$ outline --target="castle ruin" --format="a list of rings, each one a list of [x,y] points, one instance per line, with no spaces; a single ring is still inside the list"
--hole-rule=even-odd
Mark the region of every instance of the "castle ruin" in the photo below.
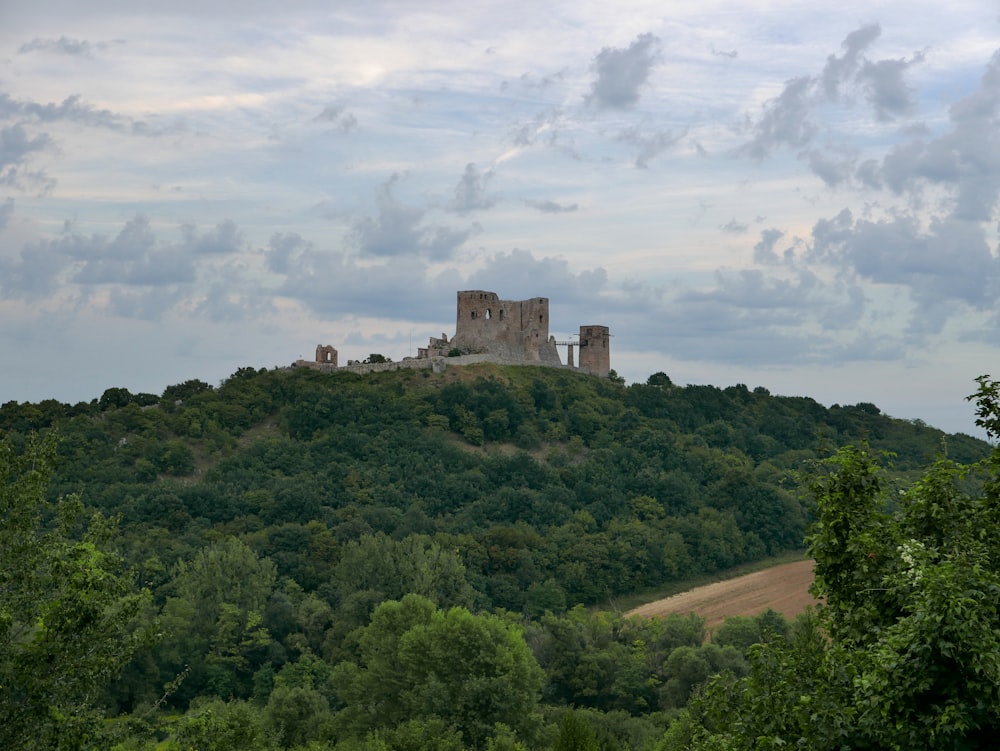
[[[482,290],[470,290],[457,292],[456,334],[447,344],[448,353],[457,350],[463,354],[489,353],[506,360],[562,365],[554,342],[549,335],[548,298],[533,298],[522,301],[501,300],[496,293]],[[441,340],[432,339],[427,350],[440,346]]]
[[[350,363],[347,367],[353,369],[394,369],[400,367],[432,367],[437,371],[445,368],[444,357],[450,365],[489,361],[504,364],[532,364],[577,369],[606,379],[610,372],[610,334],[608,326],[594,325],[579,326],[579,341],[558,341],[549,334],[549,298],[539,297],[519,301],[503,300],[494,292],[482,290],[467,290],[457,292],[456,332],[450,341],[446,334],[429,339],[428,346],[419,348],[415,358],[407,358],[399,363],[380,363],[378,368]],[[337,369],[337,352],[333,347],[320,345],[317,349],[315,362],[299,360],[294,365],[327,371]],[[559,357],[558,346],[567,346],[566,364]],[[574,366],[574,347],[579,347],[579,366]]]

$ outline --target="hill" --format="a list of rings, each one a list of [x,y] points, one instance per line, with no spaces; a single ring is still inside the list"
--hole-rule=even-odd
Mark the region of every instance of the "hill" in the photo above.
[[[969,463],[987,455],[988,444],[964,435],[947,436],[925,425],[885,417],[872,403],[827,408],[806,397],[772,396],[765,388],[676,386],[662,373],[631,387],[560,369],[482,364],[434,372],[406,371],[364,374],[242,369],[217,387],[195,380],[168,387],[160,397],[111,387],[91,403],[4,404],[0,409],[0,429],[17,443],[30,431],[55,429],[62,435],[53,495],[80,491],[86,504],[121,518],[128,561],[157,570],[165,583],[170,568],[220,534],[240,536],[308,592],[329,587],[341,545],[380,533],[396,541],[421,534],[459,551],[481,606],[533,611],[543,606],[532,597],[549,580],[559,602],[592,604],[613,596],[801,548],[809,511],[799,497],[798,478],[810,462],[845,444],[868,441],[875,450],[893,452],[893,472],[904,478],[932,460],[944,447],[953,460]],[[145,539],[158,529],[170,537],[150,564]],[[310,547],[327,550],[326,558],[304,555]]]
[[[777,624],[746,621],[728,644],[704,644],[705,621],[680,615],[655,622],[590,611],[583,607],[801,549],[813,509],[802,491],[805,473],[840,445],[865,442],[894,456],[887,483],[905,483],[944,450],[957,462],[973,462],[989,455],[986,442],[885,416],[872,404],[825,407],[809,398],[773,396],[765,388],[677,386],[662,372],[631,386],[562,369],[481,364],[433,372],[323,373],[305,369],[240,370],[217,386],[193,379],[150,395],[112,387],[90,403],[5,403],[0,409],[5,456],[32,452],[31,433],[58,436],[48,498],[78,494],[85,509],[118,519],[117,537],[101,521],[97,538],[121,557],[133,586],[149,590],[149,607],[137,617],[159,640],[137,654],[100,700],[108,714],[152,716],[169,708],[154,736],[181,714],[198,728],[206,701],[237,702],[238,725],[290,717],[308,703],[307,719],[290,720],[306,739],[359,738],[372,727],[359,713],[372,685],[364,675],[381,644],[404,648],[390,624],[405,614],[422,635],[463,631],[514,650],[525,677],[543,671],[538,699],[548,712],[550,732],[570,706],[594,712],[587,721],[634,748],[647,748],[666,720],[656,713],[682,707],[694,686],[719,669],[746,670],[746,640]],[[84,533],[48,511],[36,516],[49,535]],[[416,733],[415,727],[393,724],[393,732]],[[400,738],[392,748],[423,747]],[[415,652],[406,658],[430,671]],[[517,725],[528,738],[531,723]]]

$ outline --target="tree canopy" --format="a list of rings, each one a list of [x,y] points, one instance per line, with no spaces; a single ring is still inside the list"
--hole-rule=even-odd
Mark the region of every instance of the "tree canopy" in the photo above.
[[[586,748],[737,748],[796,742],[812,747],[903,747],[924,732],[943,748],[971,747],[996,727],[995,513],[1000,473],[989,443],[883,415],[873,404],[825,407],[806,397],[775,396],[762,387],[676,385],[663,372],[630,386],[559,369],[481,365],[430,371],[345,372],[242,368],[216,387],[194,378],[150,396],[115,386],[90,403],[0,405],[0,554],[0,746],[9,747],[177,751],[194,747],[358,751]],[[807,533],[825,609],[791,625],[774,612],[729,621],[710,635],[697,614],[645,621],[614,612],[621,599],[675,588],[774,556],[802,556]],[[980,425],[996,436],[996,384],[983,378],[978,402]]]
[[[0,441],[0,647],[0,744],[3,748],[76,749],[103,736],[100,710],[101,689],[117,675],[148,636],[137,626],[149,592],[136,591],[119,558],[108,546],[114,526],[98,514],[86,519],[79,497],[71,496],[49,503],[45,496],[56,448],[56,435],[29,438],[23,453],[17,453],[9,440]]]
[[[1000,449],[971,467],[940,459],[917,481],[904,488],[889,480],[868,446],[848,446],[823,464],[811,484],[817,517],[808,539],[810,553],[816,560],[815,594],[824,600],[816,615],[799,622],[793,636],[758,645],[750,651],[750,674],[740,680],[730,675],[716,679],[667,737],[674,743],[684,740],[690,749],[749,749],[788,747],[827,749],[853,748],[962,750],[992,747],[1000,735]],[[978,423],[995,439],[1000,438],[1000,401],[997,383],[983,376],[977,393]]]

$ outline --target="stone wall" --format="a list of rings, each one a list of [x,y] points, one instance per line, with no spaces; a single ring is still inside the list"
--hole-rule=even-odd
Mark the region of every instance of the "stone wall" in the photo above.
[[[480,353],[450,357],[408,358],[397,362],[375,363],[351,363],[337,368],[335,372],[348,372],[362,374],[410,369],[418,370],[429,369],[436,373],[444,372],[448,366],[457,366],[484,363],[491,363],[499,365],[524,365],[548,367],[560,367],[572,369],[559,363],[555,365],[537,361],[528,361],[500,356],[489,353]],[[315,363],[300,360],[295,363],[295,367],[312,367]],[[334,372],[333,369],[322,368],[326,372]]]

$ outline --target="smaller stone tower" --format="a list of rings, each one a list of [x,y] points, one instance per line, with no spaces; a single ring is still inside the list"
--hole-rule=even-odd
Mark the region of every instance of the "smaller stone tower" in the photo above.
[[[610,370],[610,350],[609,343],[610,335],[608,326],[591,325],[580,327],[579,340],[579,369],[596,376],[608,378]]]
[[[333,368],[338,368],[338,353],[336,349],[329,345],[317,345],[316,349],[315,360],[316,363],[329,365]]]

